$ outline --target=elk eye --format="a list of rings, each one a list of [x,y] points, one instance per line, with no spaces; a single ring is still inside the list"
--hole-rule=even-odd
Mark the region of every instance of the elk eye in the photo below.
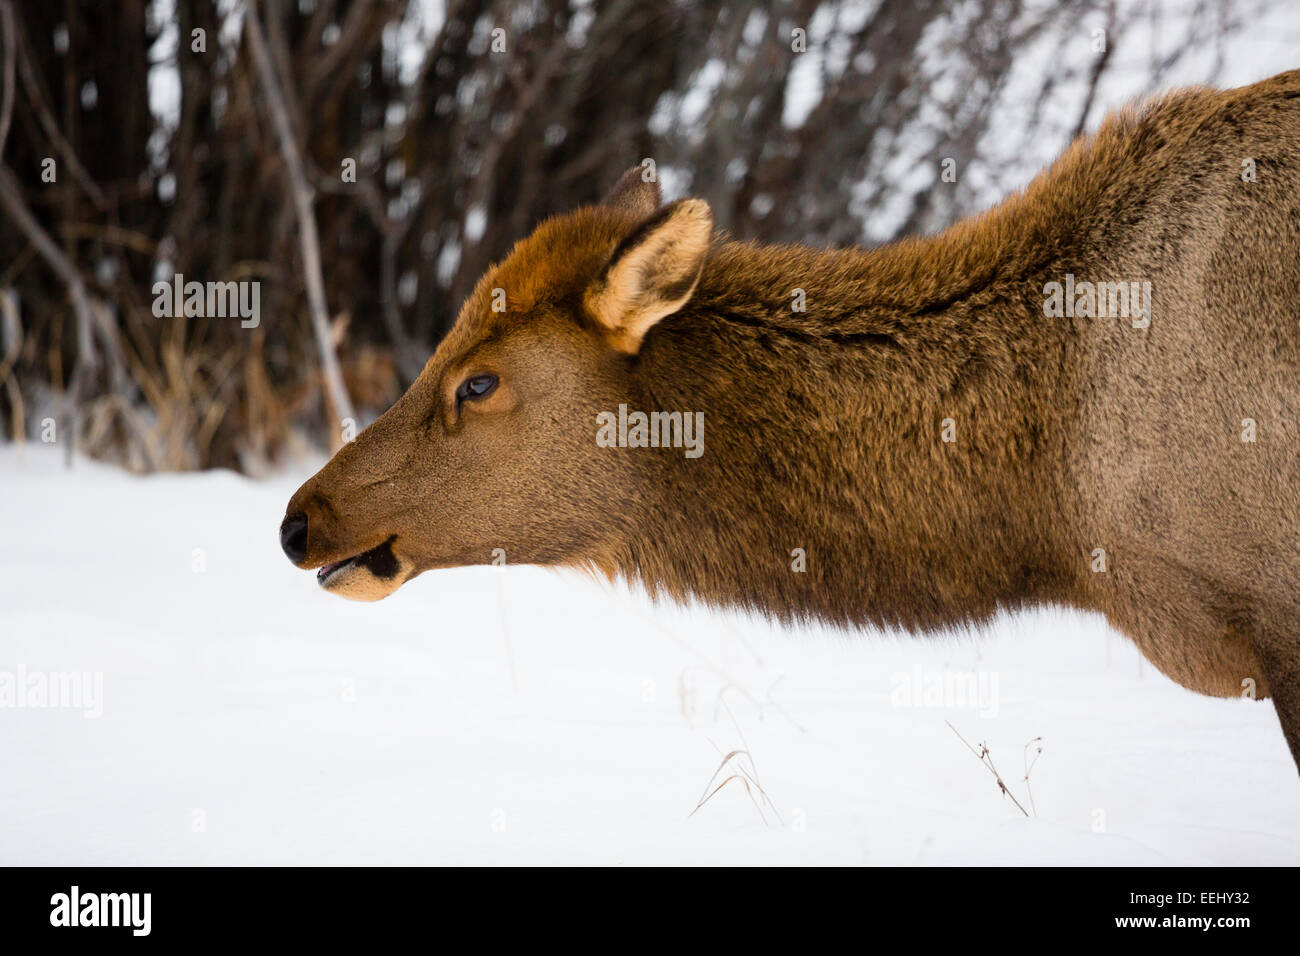
[[[498,382],[497,376],[493,374],[479,374],[470,377],[463,381],[457,389],[456,396],[458,405],[467,400],[479,399],[487,396],[494,390]]]

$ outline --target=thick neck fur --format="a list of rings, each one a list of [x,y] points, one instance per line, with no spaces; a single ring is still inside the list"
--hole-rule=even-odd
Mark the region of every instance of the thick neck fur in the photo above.
[[[705,454],[694,460],[659,452],[658,498],[647,503],[626,570],[660,585],[674,597],[758,609],[779,618],[929,628],[976,618],[1021,601],[1068,598],[1058,527],[1063,476],[1058,471],[1067,424],[1044,416],[1045,397],[1062,394],[1065,345],[1059,335],[1015,335],[1016,325],[1032,323],[1042,301],[1027,283],[978,274],[953,300],[903,307],[908,288],[884,289],[869,280],[885,252],[832,252],[726,244],[717,249],[692,305],[649,339],[638,363],[646,409],[705,413]],[[805,312],[792,309],[796,288],[803,290]]]
[[[636,365],[646,410],[703,411],[706,423],[705,453],[697,461],[659,452],[656,497],[638,513],[622,571],[678,598],[760,610],[778,618],[930,629],[982,619],[1000,608],[1044,601],[1084,604],[1079,576],[1086,550],[1072,518],[1068,447],[1078,422],[1079,345],[1071,325],[1043,318],[1043,284],[1070,269],[1087,271],[1092,230],[1104,228],[1110,165],[1131,162],[1130,115],[1075,146],[1024,193],[939,235],[871,250],[820,250],[723,242],[715,247],[692,303],[649,336]]]
[[[1045,601],[1088,607],[1088,524],[1081,514],[1074,461],[1089,388],[1084,370],[1099,327],[1043,316],[1044,284],[1067,275],[1127,278],[1152,268],[1146,235],[1185,229],[1178,206],[1206,176],[1188,166],[1188,144],[1219,102],[1188,91],[1112,116],[1095,135],[1078,141],[1022,193],[937,235],[863,252],[717,242],[691,302],[650,334],[634,366],[647,410],[704,411],[707,450],[692,462],[661,452],[655,462],[657,494],[633,518],[621,571],[677,598],[757,609],[784,620],[807,618],[928,629],[980,620],[1000,608]],[[1202,149],[1198,155],[1207,165],[1221,160]]]

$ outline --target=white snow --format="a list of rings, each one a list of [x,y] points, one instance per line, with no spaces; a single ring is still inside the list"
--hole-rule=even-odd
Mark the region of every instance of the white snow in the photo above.
[[[58,449],[0,447],[0,681],[77,672],[102,678],[102,717],[86,716],[84,707],[0,707],[0,864],[357,863],[1297,864],[1300,860],[1300,783],[1269,703],[1197,697],[1160,677],[1098,619],[1047,611],[999,621],[980,639],[784,631],[739,616],[660,606],[578,576],[525,567],[429,573],[377,605],[352,604],[326,594],[279,553],[276,531],[287,497],[318,461],[262,483],[223,473],[136,477],[82,460],[66,471]],[[763,818],[735,780],[690,816],[724,752],[746,748],[772,805]],[[1031,774],[1034,817],[1023,817],[944,721],[974,744],[986,741],[1005,780],[1025,806],[1023,745],[1039,736],[1044,750]],[[951,706],[907,706],[907,693],[944,680],[967,675],[983,697]]]

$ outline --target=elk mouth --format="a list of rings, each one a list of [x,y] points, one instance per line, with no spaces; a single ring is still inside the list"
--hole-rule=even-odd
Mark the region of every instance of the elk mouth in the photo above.
[[[393,535],[376,547],[346,559],[325,564],[317,570],[317,580],[321,587],[328,590],[361,572],[383,581],[387,581],[395,577],[400,569],[400,564],[392,549],[392,544],[397,536]]]

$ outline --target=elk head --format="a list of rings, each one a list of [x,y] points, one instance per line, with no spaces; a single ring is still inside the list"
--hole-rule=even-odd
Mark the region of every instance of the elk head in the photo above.
[[[662,466],[662,457],[612,453],[596,444],[597,414],[644,395],[636,364],[643,341],[656,324],[688,303],[702,273],[712,234],[711,210],[703,200],[689,199],[662,206],[657,184],[643,181],[641,166],[627,172],[604,203],[545,221],[484,275],[465,303],[454,326],[408,391],[299,489],[289,502],[280,532],[283,551],[302,569],[316,568],[318,581],[327,591],[358,600],[379,600],[428,569],[490,563],[503,553],[508,562],[610,568],[626,547],[626,520]]]

